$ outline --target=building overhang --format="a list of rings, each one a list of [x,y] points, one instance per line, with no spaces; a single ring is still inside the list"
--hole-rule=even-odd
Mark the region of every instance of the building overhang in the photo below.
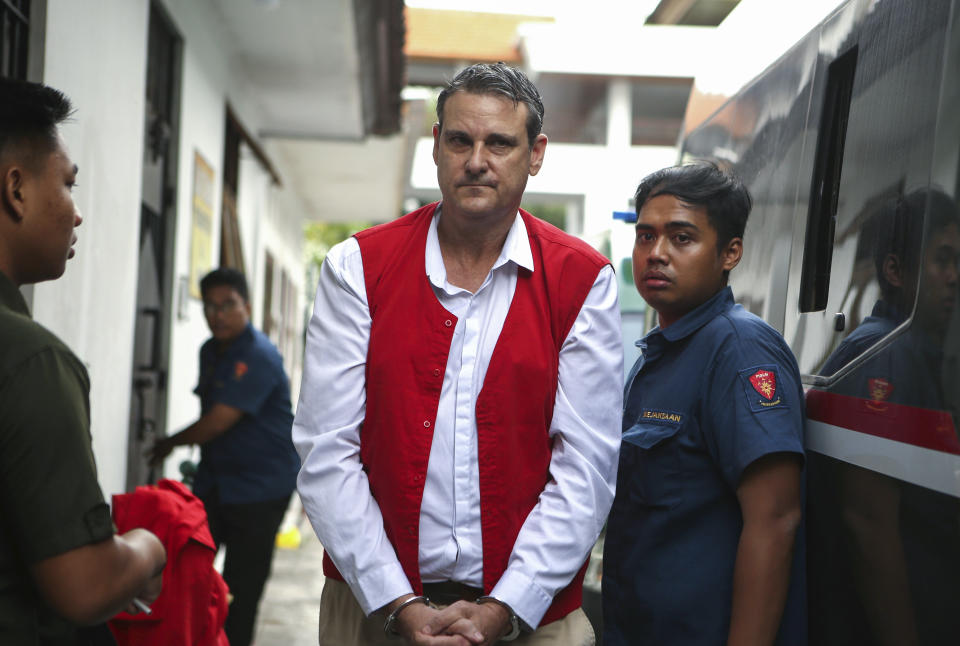
[[[262,137],[280,136],[299,139],[358,140],[370,134],[383,135],[398,132],[400,124],[400,92],[403,86],[403,54],[404,30],[402,4],[391,0],[212,0],[213,7],[230,40],[233,67],[260,108],[261,118],[256,135]]]
[[[403,3],[390,0],[209,0],[230,44],[232,77],[242,80],[243,87],[231,88],[231,93],[242,93],[256,109],[256,124],[244,124],[252,137],[264,145],[254,151],[268,158],[266,164],[299,199],[305,220],[362,219],[385,220],[399,212],[402,192],[394,176],[397,158],[403,158],[402,111],[401,91],[405,84],[405,31]]]

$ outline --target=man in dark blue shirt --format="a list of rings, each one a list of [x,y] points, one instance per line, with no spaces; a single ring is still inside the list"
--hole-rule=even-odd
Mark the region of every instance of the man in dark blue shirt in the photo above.
[[[158,441],[152,451],[152,462],[162,461],[176,445],[200,444],[201,458],[194,484],[194,492],[205,504],[214,541],[226,547],[223,576],[233,596],[225,628],[231,646],[248,646],[252,640],[258,603],[270,571],[276,535],[295,485],[300,462],[291,440],[292,414],[289,385],[280,354],[266,336],[251,326],[247,283],[241,272],[223,267],[210,273],[200,281],[205,315],[213,336],[200,349],[200,377],[195,392],[201,399],[201,418],[180,432]]]
[[[642,296],[658,313],[659,323],[639,344],[644,354],[632,370],[627,383],[617,492],[607,527],[603,573],[604,642],[609,645],[678,644],[805,644],[806,634],[802,533],[803,395],[795,360],[779,332],[735,303],[726,278],[742,257],[742,236],[752,200],[743,185],[711,164],[701,163],[661,170],[643,179],[636,193],[637,225],[633,262],[634,280]]]

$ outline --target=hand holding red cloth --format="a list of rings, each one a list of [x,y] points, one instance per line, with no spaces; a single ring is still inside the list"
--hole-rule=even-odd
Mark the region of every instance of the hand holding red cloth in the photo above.
[[[139,613],[135,614],[121,613],[109,621],[109,626],[120,646],[167,646],[174,644],[185,646],[229,646],[223,627],[228,612],[228,587],[213,566],[216,549],[208,525],[203,503],[182,483],[162,478],[157,484],[137,487],[133,493],[114,495],[112,501],[112,516],[120,533],[142,526],[154,533],[163,543],[168,555],[161,594],[151,605],[151,614]]]

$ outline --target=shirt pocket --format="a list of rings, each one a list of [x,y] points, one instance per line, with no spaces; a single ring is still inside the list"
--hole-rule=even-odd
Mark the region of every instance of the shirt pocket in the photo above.
[[[681,474],[678,436],[681,429],[680,425],[639,423],[626,430],[622,437],[620,474],[624,479],[620,486],[626,487],[630,501],[645,506],[667,508],[675,506],[681,502]]]

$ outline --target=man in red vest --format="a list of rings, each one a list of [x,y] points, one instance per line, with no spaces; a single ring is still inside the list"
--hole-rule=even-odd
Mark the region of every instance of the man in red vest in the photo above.
[[[442,201],[363,232],[332,249],[323,266],[307,338],[305,371],[293,434],[303,465],[297,483],[304,506],[324,547],[326,580],[320,606],[320,643],[341,646],[380,644],[399,634],[408,644],[470,645],[517,639],[517,644],[593,645],[593,631],[580,606],[585,562],[609,511],[615,483],[622,395],[622,350],[616,279],[608,261],[587,245],[519,209],[528,176],[540,171],[548,138],[541,133],[543,107],[538,91],[522,73],[501,63],[467,67],[439,94],[433,136]]]

